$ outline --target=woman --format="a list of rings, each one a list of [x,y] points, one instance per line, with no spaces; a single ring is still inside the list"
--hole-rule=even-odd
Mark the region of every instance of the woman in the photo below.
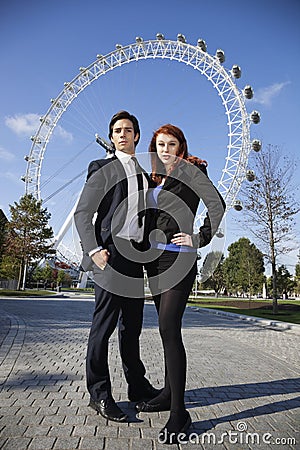
[[[165,367],[165,386],[158,396],[147,402],[137,403],[136,408],[138,412],[170,411],[169,419],[159,435],[160,442],[169,443],[177,443],[181,433],[185,433],[191,424],[191,418],[185,407],[184,397],[186,378],[186,355],[181,333],[181,323],[186,304],[197,273],[197,247],[201,247],[209,243],[221,220],[224,213],[224,202],[208,178],[206,169],[207,165],[206,161],[189,155],[186,140],[182,131],[174,125],[167,124],[155,131],[149,147],[152,159],[152,178],[156,185],[149,195],[149,203],[152,213],[153,230],[150,234],[151,247],[156,249],[158,256],[147,268],[150,285],[159,315],[159,329],[164,349]],[[208,208],[208,213],[199,233],[193,233],[194,220],[201,197]]]

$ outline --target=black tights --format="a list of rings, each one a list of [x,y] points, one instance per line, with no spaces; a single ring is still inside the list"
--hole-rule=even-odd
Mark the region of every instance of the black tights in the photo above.
[[[165,367],[166,372],[164,389],[157,397],[148,402],[151,404],[160,404],[170,408],[171,414],[167,425],[168,431],[176,431],[181,428],[186,419],[184,396],[186,380],[186,354],[182,339],[181,328],[182,318],[188,298],[190,290],[188,286],[187,291],[171,289],[161,294],[160,303],[156,305],[159,312],[159,329],[164,349]]]

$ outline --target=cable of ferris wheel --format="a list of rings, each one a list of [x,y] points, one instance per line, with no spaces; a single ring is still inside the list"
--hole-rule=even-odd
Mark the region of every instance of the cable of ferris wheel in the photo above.
[[[68,186],[76,180],[86,172],[86,168],[78,174],[66,183],[63,185],[58,189],[51,194],[43,200],[43,204],[44,204],[51,199],[56,195],[62,191]]]
[[[95,141],[94,140],[89,143],[82,149],[77,153],[75,154],[73,158],[70,159],[64,164],[55,172],[47,179],[41,184],[41,188],[43,188],[66,168],[70,163],[74,162],[76,158],[77,158],[92,145]],[[51,196],[50,196],[46,198],[48,201]],[[46,201],[45,199],[44,203]]]

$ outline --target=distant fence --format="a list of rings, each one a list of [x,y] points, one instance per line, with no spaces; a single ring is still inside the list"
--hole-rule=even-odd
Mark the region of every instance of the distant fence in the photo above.
[[[17,289],[17,284],[18,284],[17,280],[0,280],[0,288],[4,289],[8,289],[15,290]]]

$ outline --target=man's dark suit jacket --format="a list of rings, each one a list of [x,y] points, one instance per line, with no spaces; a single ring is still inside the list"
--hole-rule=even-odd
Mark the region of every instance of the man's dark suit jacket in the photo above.
[[[92,269],[92,261],[89,255],[90,251],[100,246],[105,248],[113,242],[113,238],[121,229],[126,218],[128,203],[127,204],[128,192],[128,183],[125,171],[121,163],[115,155],[112,158],[97,160],[90,163],[88,170],[87,180],[80,197],[74,216],[75,223],[81,242],[83,253],[82,268],[86,271]],[[97,212],[97,217],[94,226],[92,222],[95,212]],[[150,182],[149,176],[145,173],[148,182]]]

